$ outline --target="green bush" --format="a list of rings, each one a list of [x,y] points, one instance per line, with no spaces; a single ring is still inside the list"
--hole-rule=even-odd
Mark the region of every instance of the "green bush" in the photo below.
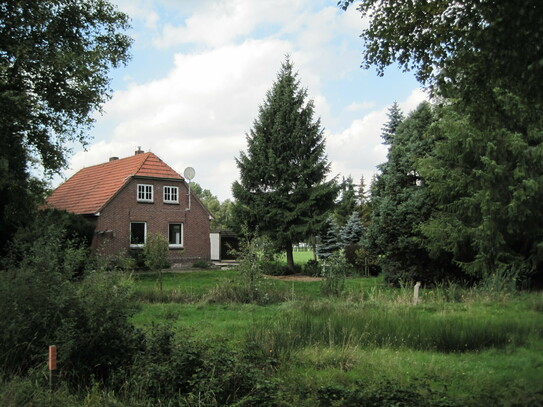
[[[74,386],[90,383],[92,377],[100,381],[108,381],[113,371],[130,362],[137,348],[139,337],[138,331],[129,323],[129,319],[136,311],[132,297],[132,288],[129,281],[117,274],[93,273],[74,279],[73,257],[80,258],[80,253],[75,246],[62,246],[63,232],[51,227],[42,231],[31,246],[26,245],[21,261],[17,264],[13,263],[0,274],[0,362],[7,377],[27,373],[30,369],[44,364],[48,346],[55,344],[58,348],[59,372],[63,379]]]
[[[389,380],[382,380],[369,386],[362,383],[357,383],[356,386],[349,387],[333,386],[324,386],[318,389],[318,406],[327,407],[357,407],[361,406],[370,407],[395,406],[442,407],[447,407],[462,406],[463,404],[447,398],[444,391],[433,390],[426,381],[420,380],[407,384],[393,382]]]
[[[271,246],[268,239],[261,238],[245,241],[237,255],[239,260],[238,272],[239,270],[239,278],[223,280],[212,289],[208,294],[206,298],[207,302],[227,302],[248,303],[267,304],[281,301],[283,297],[279,291],[268,281],[263,278],[263,264],[270,264],[270,260],[273,260],[270,250]]]
[[[247,405],[246,400],[264,397],[261,393],[267,382],[266,375],[274,367],[274,361],[263,355],[257,347],[246,346],[238,350],[232,349],[225,340],[214,338],[209,340],[196,339],[189,334],[177,335],[169,327],[162,325],[152,325],[147,333],[144,344],[144,351],[139,354],[134,365],[127,374],[123,393],[139,399],[150,401],[151,406],[167,400],[172,405],[193,405],[208,406]]]
[[[196,268],[205,269],[209,269],[211,265],[208,261],[204,260],[195,260],[197,261],[193,262],[192,267]]]
[[[153,271],[171,267],[168,259],[169,244],[167,238],[163,235],[157,232],[156,234],[148,236],[143,251],[144,261],[146,266]]]
[[[331,254],[327,259],[323,261],[322,270],[322,277],[324,278],[321,283],[321,293],[326,296],[339,296],[343,293],[345,286],[345,281],[346,273],[349,268],[343,250]]]
[[[321,264],[317,261],[319,260],[309,259],[303,268],[303,274],[309,276],[320,277],[322,273]]]

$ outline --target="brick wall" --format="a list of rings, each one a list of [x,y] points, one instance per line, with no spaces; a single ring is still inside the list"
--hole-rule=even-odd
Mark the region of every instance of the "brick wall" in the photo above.
[[[93,242],[93,248],[99,255],[113,255],[130,249],[130,222],[145,222],[147,226],[147,236],[158,233],[163,234],[167,239],[169,223],[181,223],[183,227],[183,250],[170,247],[169,256],[171,262],[175,263],[197,259],[210,259],[210,245],[209,232],[210,224],[209,215],[200,202],[193,194],[191,198],[191,211],[185,211],[188,206],[188,189],[186,183],[180,180],[163,180],[139,178],[133,177],[103,209],[97,218],[95,236]],[[153,185],[154,198],[152,203],[137,202],[137,184],[146,184]],[[179,204],[163,203],[163,190],[165,186],[179,186]]]

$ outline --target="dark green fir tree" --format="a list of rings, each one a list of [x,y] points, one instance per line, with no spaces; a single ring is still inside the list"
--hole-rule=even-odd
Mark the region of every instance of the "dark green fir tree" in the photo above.
[[[432,152],[435,140],[430,129],[437,119],[436,110],[427,102],[423,102],[398,126],[392,138],[392,143],[387,156],[388,160],[381,168],[381,172],[372,187],[372,208],[371,221],[365,237],[366,247],[372,255],[379,255],[381,267],[387,282],[397,284],[401,281],[421,281],[430,282],[448,277],[450,258],[443,260],[440,256],[440,252],[436,250],[436,255],[431,257],[419,228],[421,224],[431,216],[436,204],[433,198],[429,193],[424,180],[419,173],[419,160]]]
[[[259,109],[259,113],[247,137],[248,148],[246,153],[241,151],[237,164],[240,172],[240,180],[233,183],[232,192],[237,202],[233,211],[238,225],[247,225],[249,229],[260,235],[268,235],[276,244],[278,249],[286,251],[288,268],[294,269],[292,249],[293,245],[315,235],[320,230],[329,210],[333,207],[338,190],[336,180],[326,180],[330,165],[325,154],[324,132],[319,119],[314,119],[314,105],[311,100],[307,101],[307,90],[301,87],[298,74],[294,72],[292,64],[288,56],[280,69],[276,80]]]
[[[404,119],[404,116],[397,102],[394,102],[389,109],[387,115],[389,120],[385,124],[382,129],[382,134],[383,144],[390,145],[393,143],[393,139],[395,134],[398,127]]]
[[[347,178],[343,177],[342,181],[340,184],[340,189],[339,198],[336,204],[334,213],[337,224],[343,227],[347,222],[353,211],[358,210],[358,205],[355,185],[352,176],[349,175]]]

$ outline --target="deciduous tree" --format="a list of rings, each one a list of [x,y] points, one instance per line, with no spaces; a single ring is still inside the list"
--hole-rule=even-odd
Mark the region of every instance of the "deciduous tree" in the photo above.
[[[4,237],[10,235],[30,209],[28,197],[30,186],[29,166],[36,163],[49,174],[60,171],[65,165],[70,142],[87,143],[86,131],[93,122],[95,113],[109,97],[110,90],[108,73],[111,69],[127,62],[129,58],[128,51],[131,41],[123,32],[128,26],[128,16],[116,10],[112,4],[105,0],[0,1],[0,107],[0,234]]]

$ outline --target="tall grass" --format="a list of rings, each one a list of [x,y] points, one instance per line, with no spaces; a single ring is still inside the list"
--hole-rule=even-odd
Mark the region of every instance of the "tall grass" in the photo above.
[[[255,325],[248,333],[249,340],[261,344],[268,352],[281,356],[289,356],[293,351],[310,346],[350,347],[355,346],[397,348],[442,352],[459,352],[474,351],[490,348],[502,348],[509,345],[518,346],[524,344],[533,337],[541,338],[543,333],[536,320],[531,318],[505,318],[493,319],[478,315],[452,315],[440,313],[426,313],[415,307],[406,307],[344,304],[319,302],[303,304],[268,321]]]

